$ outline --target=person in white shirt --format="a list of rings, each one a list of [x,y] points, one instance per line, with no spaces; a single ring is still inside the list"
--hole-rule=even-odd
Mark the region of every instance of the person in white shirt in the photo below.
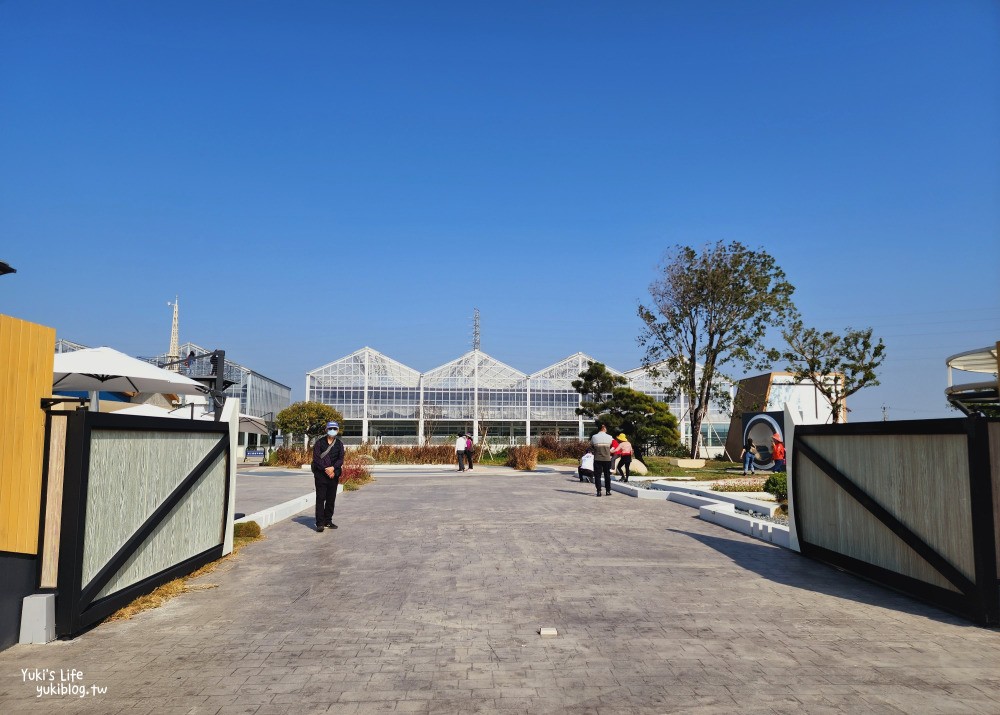
[[[464,461],[466,449],[466,436],[462,433],[458,433],[458,434],[455,444],[456,455],[458,468],[459,473],[465,471]]]
[[[592,448],[588,448],[585,453],[581,458],[578,470],[579,481],[585,481],[593,482],[594,476],[593,465],[594,467],[594,457]]]

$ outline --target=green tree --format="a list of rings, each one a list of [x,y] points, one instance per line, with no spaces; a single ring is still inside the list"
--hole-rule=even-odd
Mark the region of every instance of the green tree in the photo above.
[[[642,458],[653,450],[669,450],[677,447],[680,443],[677,417],[671,413],[667,405],[646,394],[623,386],[628,383],[625,378],[611,373],[604,364],[590,362],[586,370],[580,373],[580,379],[573,381],[572,385],[584,398],[576,413],[595,419],[595,423],[605,423],[612,434],[623,432],[629,437],[638,458]]]
[[[581,396],[581,407],[576,410],[576,414],[593,417],[607,410],[604,406],[615,388],[627,385],[627,379],[623,376],[611,373],[603,363],[588,361],[588,368],[579,374],[580,379],[572,381],[572,386]]]
[[[727,365],[740,366],[744,371],[765,369],[782,354],[764,343],[768,328],[784,325],[795,312],[791,297],[794,290],[772,256],[761,249],[753,250],[738,242],[718,242],[698,251],[688,246],[677,246],[670,250],[660,268],[663,275],[649,286],[652,307],[639,305],[638,313],[645,325],[637,342],[646,350],[642,363],[653,375],[661,378],[664,389],[673,398],[683,394],[690,406],[688,416],[691,433],[690,455],[698,456],[702,423],[712,402],[728,410],[729,396],[725,383],[734,381],[723,372]]]
[[[797,382],[811,381],[831,405],[833,422],[837,423],[846,417],[846,398],[863,388],[880,384],[876,372],[885,358],[885,346],[881,338],[874,344],[872,338],[873,328],[859,330],[848,328],[842,336],[829,331],[820,332],[813,328],[805,328],[801,320],[795,320],[782,334],[789,346],[782,356],[789,362],[788,372],[792,372]]]
[[[342,413],[326,404],[317,402],[303,401],[291,405],[278,413],[275,419],[276,426],[284,433],[296,436],[316,436],[325,433],[325,426],[328,421],[338,421],[343,427],[343,417]]]

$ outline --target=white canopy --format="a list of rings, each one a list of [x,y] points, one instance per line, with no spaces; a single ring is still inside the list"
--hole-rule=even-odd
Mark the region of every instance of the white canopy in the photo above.
[[[54,356],[53,390],[126,392],[169,394],[203,394],[207,391],[201,384],[183,375],[169,371],[130,356],[108,347],[99,347],[58,354]]]
[[[961,353],[948,358],[946,362],[948,368],[970,372],[997,374],[998,370],[997,346],[982,348]]]

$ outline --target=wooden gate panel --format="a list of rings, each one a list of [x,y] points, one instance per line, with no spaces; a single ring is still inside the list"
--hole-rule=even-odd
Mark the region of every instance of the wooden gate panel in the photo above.
[[[794,436],[791,477],[796,527],[802,552],[986,623],[1000,621],[1000,603],[996,575],[1000,546],[996,540],[997,489],[991,487],[997,467],[986,448],[986,420],[966,419],[798,426]]]
[[[183,575],[222,555],[228,526],[232,461],[230,423],[164,418],[148,418],[79,411],[68,415],[56,618],[57,634],[72,636],[164,582]]]

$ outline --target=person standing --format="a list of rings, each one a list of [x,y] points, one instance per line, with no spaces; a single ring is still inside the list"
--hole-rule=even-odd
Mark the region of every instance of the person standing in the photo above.
[[[466,439],[464,433],[458,433],[455,444],[455,448],[457,461],[458,471],[461,472],[465,471],[464,463],[466,446]]]
[[[602,486],[601,479],[603,475],[606,492],[609,497],[612,493],[611,488],[611,468],[612,462],[611,447],[613,439],[607,432],[607,426],[602,423],[597,433],[592,437],[591,442],[594,452],[594,479],[596,487],[596,493],[598,497],[602,496]]]
[[[317,440],[313,448],[313,456],[311,465],[316,489],[316,532],[323,532],[325,528],[338,529],[337,525],[332,522],[338,485],[340,481],[345,453],[344,445],[338,436],[339,426],[337,422],[331,421],[326,424],[326,436]]]
[[[474,446],[472,440],[471,435],[465,433],[465,458],[467,463],[467,467],[470,472],[473,468]]]
[[[743,476],[747,476],[748,470],[751,475],[755,474],[755,464],[754,459],[759,455],[751,437],[748,436],[741,455],[743,463]]]
[[[774,460],[773,472],[786,472],[786,450],[780,435],[777,432],[772,435],[772,452]]]
[[[616,472],[620,481],[628,483],[630,474],[630,466],[633,456],[633,447],[623,432],[617,436],[618,445],[614,452],[619,458],[619,460]]]

